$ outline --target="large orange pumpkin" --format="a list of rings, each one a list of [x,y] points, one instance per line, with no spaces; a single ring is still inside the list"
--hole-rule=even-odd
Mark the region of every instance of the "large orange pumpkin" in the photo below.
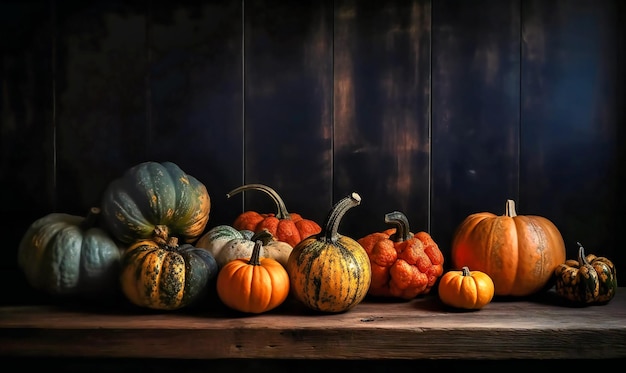
[[[517,215],[514,200],[507,200],[505,214],[499,216],[489,212],[480,212],[469,215],[457,228],[454,234],[451,251],[452,265],[456,268],[468,267],[488,274],[494,282],[496,295],[505,296],[526,296],[534,294],[547,287],[557,266],[565,261],[566,252],[564,242],[560,232],[550,220],[542,216],[530,215]]]

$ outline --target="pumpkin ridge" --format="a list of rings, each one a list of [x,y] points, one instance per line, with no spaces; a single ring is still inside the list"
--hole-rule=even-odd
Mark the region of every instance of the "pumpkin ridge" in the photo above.
[[[123,242],[128,243],[132,241],[137,237],[142,238],[148,238],[154,227],[150,220],[144,215],[144,211],[135,202],[137,198],[126,192],[122,191],[123,187],[116,187],[112,189],[120,192],[111,192],[110,197],[110,205],[106,203],[103,209],[104,216],[109,216],[107,221],[112,231],[119,232],[118,239]],[[114,211],[110,211],[110,206],[114,207]],[[120,181],[112,185],[122,184]]]
[[[131,302],[137,305],[142,305],[140,301],[143,288],[141,288],[141,282],[133,280],[142,276],[143,276],[142,269],[150,250],[146,249],[146,245],[136,248],[130,247],[123,257],[121,279],[123,291],[127,296]],[[132,280],[123,281],[123,279],[129,276]]]
[[[50,240],[45,250],[50,253],[50,260],[52,264],[49,268],[48,274],[43,278],[47,281],[41,285],[44,290],[50,286],[49,281],[54,281],[54,288],[60,289],[61,293],[67,293],[70,289],[75,288],[79,279],[77,273],[65,271],[63,267],[67,264],[67,261],[71,259],[71,266],[74,267],[80,266],[80,259],[82,243],[82,235],[79,228],[73,225],[65,225],[58,230],[51,241]]]
[[[144,203],[138,206],[147,220],[154,224],[158,223],[169,224],[172,218],[167,216],[168,206],[175,205],[176,201],[176,197],[173,190],[169,188],[165,185],[166,180],[172,185],[172,180],[169,174],[161,164],[154,162],[147,162],[131,169],[134,178],[124,180],[131,180],[135,181],[134,185],[126,185],[129,190],[133,192],[133,200],[138,201],[143,201]]]
[[[185,285],[185,261],[181,255],[174,250],[168,250],[164,255],[162,259],[161,270],[159,274],[158,281],[159,300],[161,306],[169,307],[176,307],[182,302]]]

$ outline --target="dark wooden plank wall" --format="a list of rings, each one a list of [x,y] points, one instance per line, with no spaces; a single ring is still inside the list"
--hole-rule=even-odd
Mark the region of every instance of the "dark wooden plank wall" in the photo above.
[[[171,160],[206,184],[214,202],[209,225],[230,224],[243,209],[274,212],[270,199],[258,191],[227,199],[226,192],[245,183],[264,183],[278,190],[289,210],[322,222],[333,203],[355,190],[364,201],[344,217],[339,232],[356,238],[385,228],[384,213],[399,209],[408,216],[413,231],[428,230],[447,256],[454,229],[466,215],[479,211],[503,213],[506,198],[516,199],[519,213],[547,216],[561,229],[572,258],[579,240],[597,254],[609,256],[623,270],[626,260],[617,235],[624,223],[621,172],[624,168],[624,65],[624,5],[618,0],[407,1],[361,2],[353,0],[287,2],[283,1],[98,1],[86,2],[39,0],[0,2],[1,68],[1,207],[5,221],[4,259],[0,265],[3,283],[16,277],[16,249],[22,234],[33,220],[54,211],[82,214],[98,202],[105,185],[129,167],[144,160]],[[29,301],[22,279],[17,287],[14,279],[3,302]]]
[[[503,214],[506,200],[513,199],[519,202],[520,144],[519,138],[520,126],[520,69],[521,65],[520,44],[520,1],[483,1],[479,2],[435,1],[433,5],[432,72],[432,186],[431,235],[435,238],[441,237],[444,248],[448,249],[456,226],[470,213],[482,211]],[[531,213],[541,215],[542,211],[538,210]]]

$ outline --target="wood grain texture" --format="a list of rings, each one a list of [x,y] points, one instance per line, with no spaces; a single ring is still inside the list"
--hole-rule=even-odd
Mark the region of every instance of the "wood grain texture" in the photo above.
[[[243,136],[244,132],[242,82],[242,2],[223,0],[205,2],[194,0],[173,2],[152,2],[148,28],[149,59],[148,94],[149,126],[145,134],[146,146],[146,155],[150,160],[171,161],[176,163],[186,172],[205,184],[211,198],[211,212],[208,227],[232,223],[238,212],[226,198],[227,192],[243,181]]]
[[[503,215],[506,199],[517,200],[519,171],[519,118],[520,16],[519,1],[500,1],[486,0],[469,2],[447,1],[433,1],[432,57],[433,61],[432,82],[432,208],[431,212],[432,228],[431,234],[445,250],[444,255],[448,257],[454,231],[466,216],[475,212],[488,211]]]
[[[218,306],[210,309],[171,313],[144,312],[128,309],[102,310],[53,306],[8,306],[0,308],[0,355],[18,357],[87,357],[201,359],[482,359],[490,360],[511,359],[593,359],[626,358],[626,289],[619,288],[616,296],[610,303],[601,306],[571,307],[551,292],[523,300],[495,300],[479,311],[459,311],[444,307],[434,294],[404,302],[378,302],[367,299],[346,313],[327,315],[308,311],[291,299],[271,313],[251,316],[233,313]]]
[[[54,152],[54,134],[53,61],[53,47],[51,43],[54,26],[50,19],[51,9],[49,0],[24,2],[0,2],[0,104],[0,183],[2,190],[0,197],[0,209],[5,216],[11,216],[4,224],[8,233],[5,244],[12,249],[5,251],[6,258],[0,264],[0,270],[17,267],[17,249],[22,235],[32,222],[58,207],[56,196],[56,180]],[[12,296],[20,297],[20,291],[6,290]]]
[[[272,187],[283,199],[289,212],[294,212],[321,224],[332,205],[331,185],[332,177],[332,90],[333,14],[332,1],[311,1],[289,2],[272,0],[260,1],[245,1],[245,42],[243,46],[245,57],[245,111],[244,162],[243,175],[245,183],[260,183]],[[236,203],[244,199],[243,209],[266,213],[276,213],[276,207],[268,196],[260,192],[245,192],[244,196],[238,195],[229,201],[228,207],[238,209],[243,205]],[[240,185],[230,185],[234,188]]]
[[[384,222],[384,214],[395,211],[402,211],[411,223],[411,231],[428,231],[430,151],[430,36],[430,0],[373,2],[341,1],[335,4],[334,55],[334,138],[333,144],[334,199],[339,200],[355,190],[362,198],[362,204],[342,221],[341,233],[357,238],[389,228]]]
[[[550,218],[559,228],[565,240],[568,258],[576,258],[578,247],[576,242],[580,242],[600,256],[609,256],[619,264],[626,257],[623,250],[611,250],[622,245],[618,233],[625,224],[621,214],[613,215],[609,211],[619,211],[626,207],[626,200],[621,196],[626,183],[618,176],[624,169],[624,140],[618,136],[623,130],[626,97],[624,93],[625,40],[623,31],[619,33],[620,16],[624,15],[623,2],[603,1],[598,2],[570,1],[564,0],[552,2],[535,1],[523,1],[523,18],[521,86],[522,91],[521,124],[520,213],[530,212]]]
[[[85,214],[90,206],[99,206],[105,186],[114,178],[120,176],[125,169],[144,159],[148,121],[145,97],[145,77],[147,72],[146,23],[146,6],[142,3],[127,3],[120,1],[96,1],[88,3],[57,3],[53,17],[56,73],[55,78],[55,118],[54,125],[55,137],[52,141],[55,151],[56,188],[57,210],[75,214]]]

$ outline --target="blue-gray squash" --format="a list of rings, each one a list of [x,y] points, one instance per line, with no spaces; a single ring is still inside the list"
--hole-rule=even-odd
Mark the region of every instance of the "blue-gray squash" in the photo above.
[[[36,289],[53,296],[85,296],[89,298],[96,298],[100,295],[114,294],[119,288],[118,279],[122,249],[108,232],[99,226],[98,221],[101,211],[98,207],[92,207],[86,217],[62,213],[52,213],[38,219],[31,224],[22,238],[18,250],[18,264],[30,285]]]

